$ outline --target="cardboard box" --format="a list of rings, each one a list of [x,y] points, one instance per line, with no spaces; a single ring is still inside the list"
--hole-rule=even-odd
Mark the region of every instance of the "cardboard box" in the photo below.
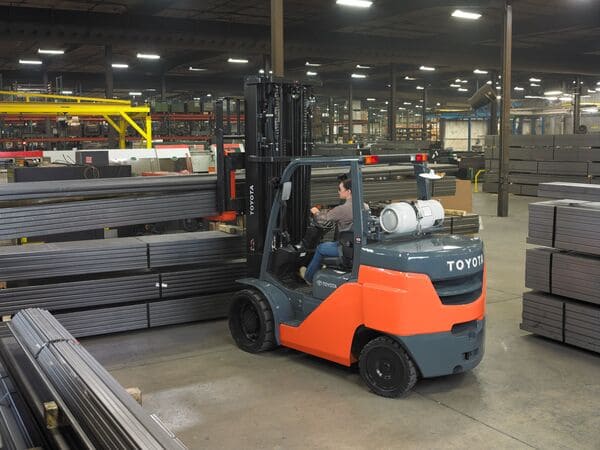
[[[440,201],[445,209],[457,210],[469,212],[472,212],[473,205],[472,196],[472,185],[470,180],[456,180],[456,192],[454,196],[442,197],[436,197],[436,200]]]

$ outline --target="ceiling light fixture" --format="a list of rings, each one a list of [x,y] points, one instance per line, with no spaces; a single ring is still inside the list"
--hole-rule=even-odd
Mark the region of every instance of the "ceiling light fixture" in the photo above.
[[[450,87],[454,88],[458,88],[462,86],[460,84],[456,84],[452,83],[454,84],[450,84]]]
[[[307,71],[306,74],[308,76],[316,76],[318,75],[317,72],[309,71]]]
[[[160,59],[160,55],[156,54],[151,54],[137,53],[137,58],[141,59],[156,60]]]
[[[423,90],[426,89],[422,86],[417,86],[416,89],[419,90]]]
[[[376,101],[376,98],[366,98],[366,101],[370,101],[371,102]]]
[[[306,61],[305,66],[310,67],[319,67],[323,64],[317,63],[313,63]]]
[[[587,92],[590,93],[595,93],[598,92],[594,89],[587,89]]]
[[[22,60],[23,59],[19,60],[20,65],[21,64],[30,65],[41,65],[42,63],[42,61],[38,60]]]
[[[556,91],[548,91],[544,92],[544,96],[557,96],[562,94],[562,91],[558,90],[554,90]]]
[[[477,13],[464,11],[459,9],[457,9],[450,15],[453,17],[463,19],[474,20],[478,20],[481,16],[481,14]]]
[[[403,104],[409,106],[407,105],[412,105],[412,102],[403,102]]]
[[[558,100],[566,102],[568,101],[570,101],[573,99],[569,96],[562,96],[558,98],[560,99]]]
[[[538,78],[531,77],[529,80],[530,82],[537,83],[541,82],[542,80]]]
[[[344,6],[347,6],[363,8],[367,8],[372,6],[373,2],[369,0],[336,0],[336,4]]]
[[[243,64],[245,64],[249,62],[249,60],[248,59],[238,58],[228,58],[228,63]]]
[[[63,90],[62,89],[61,94],[66,95],[72,95],[73,93],[73,91],[69,90]]]
[[[530,86],[533,87],[541,87],[541,85],[537,83],[532,83],[534,82],[530,83]]]
[[[479,69],[476,69],[472,72],[475,74],[488,74],[488,71]]]
[[[64,54],[65,52],[66,51],[62,50],[44,49],[38,49],[38,54],[60,55]]]
[[[583,108],[582,110],[583,112],[592,113],[597,113],[598,111],[598,107],[591,107],[587,108]]]
[[[460,87],[462,88],[458,88],[458,91],[463,92],[468,92],[468,89],[464,88]]]
[[[142,92],[134,91],[128,93],[130,94],[128,95],[133,96],[141,96],[142,94]]]
[[[124,69],[129,67],[129,65],[124,63],[112,63],[111,66],[113,68],[120,68]]]
[[[352,78],[363,79],[367,77],[365,74],[353,73],[351,75]]]
[[[357,64],[356,67],[358,69],[370,69],[373,67],[364,65]]]
[[[516,91],[524,91],[525,89],[523,87],[515,86],[514,89]]]
[[[408,76],[406,76],[405,75],[404,80],[411,81],[417,80],[416,79],[416,78]],[[600,85],[600,82],[599,83]]]
[[[189,71],[202,72],[208,70],[204,68],[196,68],[192,66],[189,66]]]
[[[490,80],[489,80],[485,83],[488,85],[492,85],[492,81]]]
[[[436,70],[435,67],[422,65],[419,68],[419,70],[424,71],[434,71]]]

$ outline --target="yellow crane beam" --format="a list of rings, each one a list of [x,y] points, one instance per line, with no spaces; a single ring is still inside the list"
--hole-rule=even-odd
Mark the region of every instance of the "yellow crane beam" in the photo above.
[[[0,102],[0,114],[21,115],[90,116],[102,117],[119,133],[119,147],[124,149],[126,144],[125,140],[128,124],[146,141],[146,148],[152,148],[152,125],[149,106],[133,106],[130,101],[99,98],[30,93],[13,91],[0,91],[0,97],[7,96],[25,98],[25,101],[6,101]],[[32,98],[46,100],[44,101],[31,101]],[[135,119],[143,121],[140,126]]]

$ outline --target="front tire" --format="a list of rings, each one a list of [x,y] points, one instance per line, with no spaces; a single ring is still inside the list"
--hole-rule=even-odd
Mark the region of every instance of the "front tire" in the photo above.
[[[411,358],[397,341],[387,336],[381,336],[371,340],[362,350],[359,356],[359,368],[361,376],[371,391],[378,395],[391,398],[399,397],[410,391],[417,382],[417,371]]]
[[[275,339],[273,314],[269,304],[265,297],[258,291],[251,289],[244,289],[236,294],[231,305],[229,315],[229,328],[232,336],[239,348],[250,353],[257,353],[267,351],[276,347]]]

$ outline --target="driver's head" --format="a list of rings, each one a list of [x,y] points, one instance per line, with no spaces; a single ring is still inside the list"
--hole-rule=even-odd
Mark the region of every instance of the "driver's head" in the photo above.
[[[351,198],[351,194],[352,184],[350,179],[345,179],[341,181],[340,181],[338,185],[338,190],[339,198],[343,200],[347,200],[347,199]]]

